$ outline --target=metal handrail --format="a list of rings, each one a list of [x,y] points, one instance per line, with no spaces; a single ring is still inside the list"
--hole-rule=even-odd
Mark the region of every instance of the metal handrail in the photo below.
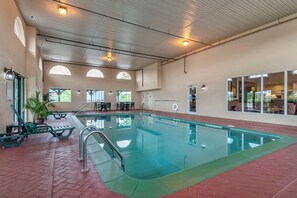
[[[89,169],[87,165],[87,141],[90,136],[96,133],[100,135],[100,136],[104,141],[110,147],[112,151],[112,158],[115,158],[115,152],[119,156],[121,160],[121,164],[120,168],[124,171],[125,171],[125,162],[123,157],[116,147],[113,144],[103,132],[99,131],[92,131],[92,132],[85,136],[82,144],[83,148],[83,167],[81,171],[82,173],[86,173],[90,170]]]
[[[78,161],[82,161],[83,160],[82,151],[83,153],[82,143],[83,139],[83,135],[85,131],[91,132],[92,131],[98,130],[94,125],[90,125],[85,127],[79,132],[79,154]]]

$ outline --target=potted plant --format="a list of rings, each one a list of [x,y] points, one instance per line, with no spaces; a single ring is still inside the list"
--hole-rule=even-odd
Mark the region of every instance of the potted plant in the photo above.
[[[49,99],[49,93],[44,94],[42,101],[40,98],[40,91],[36,91],[36,93],[35,97],[31,97],[27,99],[27,101],[25,105],[25,108],[29,110],[33,115],[33,119],[34,123],[41,124],[42,124],[49,114],[50,113],[48,109],[48,107],[54,107],[54,106]]]

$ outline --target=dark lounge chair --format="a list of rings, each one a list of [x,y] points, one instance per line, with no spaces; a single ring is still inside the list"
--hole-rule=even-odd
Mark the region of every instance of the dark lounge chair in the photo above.
[[[26,135],[22,132],[7,132],[6,130],[6,133],[1,133],[0,136],[0,145],[5,148],[15,147],[20,145],[26,137]]]
[[[61,126],[53,127],[49,125],[45,124],[41,125],[36,125],[35,123],[29,122],[24,122],[24,121],[19,114],[15,109],[13,105],[11,105],[11,107],[15,115],[17,116],[18,120],[18,132],[7,132],[3,134],[0,134],[0,142],[3,147],[7,148],[17,146],[21,144],[26,137],[33,134],[47,133],[51,133],[52,135],[60,140],[64,139],[68,139],[69,137],[72,133],[75,127],[69,126]]]
[[[66,118],[66,117],[68,113],[66,112],[51,111],[50,110],[50,114],[53,115],[54,118],[57,119]]]

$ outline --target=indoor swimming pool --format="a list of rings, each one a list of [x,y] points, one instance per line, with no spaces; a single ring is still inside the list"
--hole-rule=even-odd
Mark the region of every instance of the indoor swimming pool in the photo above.
[[[127,114],[125,115],[107,115],[80,117],[81,122],[86,126],[93,125],[104,132],[121,153],[125,160],[125,173],[132,177],[140,179],[153,179],[177,172],[216,160],[244,150],[251,149],[281,138],[277,135],[265,134],[247,130],[204,123],[198,123],[146,114]],[[99,136],[95,136],[98,142],[108,153],[112,153],[110,149]]]

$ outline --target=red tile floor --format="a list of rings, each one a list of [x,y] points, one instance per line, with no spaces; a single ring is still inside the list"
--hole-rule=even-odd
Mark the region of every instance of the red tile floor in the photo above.
[[[86,174],[80,174],[81,163],[77,161],[78,155],[78,133],[74,132],[70,139],[56,142],[49,134],[31,135],[22,145],[16,148],[4,149],[0,150],[0,198],[37,197],[107,197],[114,198],[123,196],[112,192],[107,189],[102,182],[93,166],[91,161],[89,161],[90,172]],[[180,198],[201,197],[265,197],[284,198],[297,197],[297,143],[288,147],[221,174],[205,181],[165,197],[176,197]],[[266,131],[270,131],[292,136],[297,138],[297,127],[267,124],[225,119],[193,116],[178,114],[174,114],[175,117],[203,121],[220,124],[224,124]],[[68,124],[68,120],[64,119],[59,121],[48,121],[52,125],[61,125]],[[171,115],[173,114],[157,112],[163,115]]]

